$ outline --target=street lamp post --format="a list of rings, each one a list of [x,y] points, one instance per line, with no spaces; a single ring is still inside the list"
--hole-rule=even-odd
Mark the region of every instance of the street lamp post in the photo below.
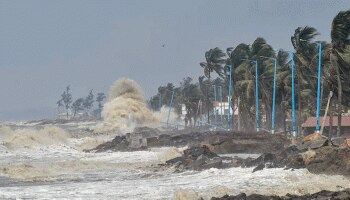
[[[320,133],[320,124],[319,126],[320,118],[320,105],[321,97],[320,99],[321,93],[321,77],[322,71],[321,67],[322,57],[322,43],[320,42],[312,42],[318,45],[318,69],[317,92],[317,99],[316,106],[317,104],[316,113],[316,126],[315,124],[316,129],[316,133]],[[301,39],[300,40],[305,42],[309,42],[309,41]]]
[[[322,49],[322,45],[321,43],[317,43],[319,47],[319,52],[318,69],[318,74],[317,91],[317,103],[316,120],[316,133],[320,133],[319,119],[320,117],[320,106],[321,84],[321,74],[322,72],[321,67]]]
[[[255,63],[255,97],[256,97],[255,99],[256,103],[255,107],[256,113],[256,130],[258,133],[259,129],[259,97],[258,93],[259,95],[258,86],[258,64],[256,60],[243,59],[241,60],[249,61],[253,63]]]
[[[275,58],[260,56],[260,57],[269,59],[273,59],[274,61],[274,72],[273,89],[273,94],[272,111],[272,118],[271,129],[271,133],[274,134],[275,130],[275,109],[276,93],[276,77],[277,63],[277,59]]]
[[[291,70],[292,88],[292,92],[291,90],[292,96],[292,135],[295,137],[297,134],[296,123],[295,106],[295,87],[294,78],[295,80],[294,71],[295,66],[294,57],[294,52],[292,51],[287,51],[280,49],[277,51],[282,51],[289,52],[291,59]]]

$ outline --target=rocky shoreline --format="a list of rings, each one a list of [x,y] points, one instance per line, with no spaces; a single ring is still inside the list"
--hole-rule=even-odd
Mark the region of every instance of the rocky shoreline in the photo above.
[[[161,131],[157,129],[143,128],[139,128],[132,133],[128,133],[123,136],[117,136],[111,141],[102,144],[93,149],[86,149],[87,152],[121,151],[144,150],[148,148],[161,147],[170,147],[199,146],[205,144],[207,144],[213,147],[212,151],[218,154],[237,153],[252,153],[275,152],[283,149],[291,144],[290,138],[285,135],[279,134],[272,135],[268,133],[264,132],[251,133],[222,131],[205,131],[201,132],[197,131],[192,132],[187,130],[177,131]]]
[[[301,138],[297,141],[293,141],[288,136],[279,134],[272,135],[264,132],[256,133],[237,133],[221,131],[217,132],[163,132],[151,129],[145,129],[138,132],[115,137],[112,141],[104,143],[93,149],[87,151],[91,152],[148,150],[148,148],[169,146],[182,147],[187,146],[188,148],[184,150],[181,156],[168,160],[164,163],[154,166],[156,171],[161,170],[174,169],[174,172],[183,172],[189,170],[194,170],[199,171],[214,168],[221,169],[235,167],[246,167],[253,168],[252,173],[267,168],[282,168],[291,170],[305,168],[312,173],[318,174],[339,175],[350,177],[350,150],[349,141],[344,138],[329,139],[318,135],[311,135],[303,139]],[[258,194],[252,194],[248,195],[243,193],[235,196],[231,196],[213,197],[212,200],[239,200],[266,199],[278,200],[330,199],[350,199],[350,185],[349,188],[339,192],[329,191],[322,191],[312,194],[297,196],[288,194],[285,196],[266,196]],[[226,153],[260,153],[261,155],[256,158],[224,157],[219,155]]]
[[[148,148],[170,146],[183,147],[188,145],[182,156],[166,161],[161,167],[175,167],[177,171],[190,170],[201,170],[210,168],[247,167],[255,167],[253,172],[267,168],[290,168],[294,169],[305,168],[314,173],[334,174],[350,176],[350,148],[345,146],[341,147],[346,142],[345,138],[330,139],[316,135],[311,135],[293,145],[290,139],[285,135],[277,134],[273,135],[261,132],[257,133],[223,132],[193,132],[187,133],[183,131],[173,132],[162,132],[156,129],[143,128],[134,133],[129,133],[123,136],[117,136],[111,141],[102,144],[93,149],[85,150],[89,152],[124,151],[134,151],[147,150]],[[217,154],[224,154],[226,153],[258,153],[262,155],[255,159],[251,158],[242,159],[242,158],[221,157]]]
[[[236,195],[226,195],[222,197],[214,197],[210,199],[213,200],[312,200],[316,199],[331,200],[329,199],[336,200],[346,200],[350,199],[350,188],[337,192],[324,190],[313,194],[309,194],[300,196],[288,194],[284,196],[268,196],[256,194],[247,195],[243,193]]]

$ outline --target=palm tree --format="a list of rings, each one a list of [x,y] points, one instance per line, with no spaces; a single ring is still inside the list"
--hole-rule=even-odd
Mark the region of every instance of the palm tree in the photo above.
[[[298,27],[295,31],[294,35],[291,37],[291,41],[295,50],[295,59],[296,69],[297,87],[298,109],[298,130],[302,129],[301,128],[302,115],[304,110],[303,106],[303,99],[306,99],[309,108],[308,112],[312,108],[310,105],[310,98],[312,98],[316,95],[312,95],[312,91],[316,91],[316,77],[314,74],[315,69],[311,68],[310,64],[313,60],[317,54],[317,50],[315,44],[309,43],[319,34],[315,28],[308,26],[304,27]]]
[[[225,54],[222,50],[217,47],[213,49],[211,49],[205,53],[205,62],[201,62],[200,65],[204,70],[204,75],[208,78],[209,84],[209,88],[211,88],[210,77],[211,79],[211,73],[215,71],[218,75],[222,77],[223,75],[223,66],[225,63]],[[207,107],[208,123],[210,123],[209,108],[210,107],[209,104],[210,103],[209,98],[208,89],[207,91]]]
[[[259,68],[259,94],[262,100],[263,105],[264,104],[266,120],[266,126],[269,127],[271,126],[271,118],[272,108],[271,104],[272,100],[273,76],[274,67],[273,66],[273,60],[269,59],[262,59],[261,56],[266,57],[275,57],[275,54],[273,48],[268,44],[264,38],[257,38],[252,45],[250,59],[253,60],[257,60]]]
[[[274,57],[274,52],[271,46],[266,43],[265,39],[261,38],[257,38],[254,42],[251,48],[247,49],[243,44],[240,49],[239,46],[236,47],[237,51],[235,52],[241,52],[236,54],[237,55],[233,61],[237,61],[238,66],[235,67],[235,80],[237,88],[237,94],[240,100],[239,109],[240,112],[239,119],[240,124],[247,129],[254,128],[250,125],[253,121],[255,114],[254,109],[255,111],[255,70],[253,65],[249,62],[242,61],[242,59],[256,60],[258,61],[259,71],[258,83],[259,85],[259,96],[263,101],[265,109],[266,119],[268,120],[267,124],[271,123],[270,122],[271,112],[271,104],[272,100],[271,96],[272,92],[271,92],[273,76],[273,63],[271,63],[271,60],[264,60],[259,57],[261,56],[270,57]]]
[[[181,103],[185,105],[186,107],[187,114],[186,118],[189,120],[190,124],[190,128],[193,128],[196,123],[198,116],[198,105],[199,101],[202,97],[202,93],[197,83],[192,83],[192,78],[188,77],[184,78],[182,82],[180,83],[181,93],[180,95]],[[192,125],[192,118],[194,123]]]
[[[339,136],[341,133],[341,121],[342,107],[343,103],[349,102],[350,98],[350,83],[349,79],[350,71],[350,10],[342,11],[337,14],[334,18],[332,24],[331,37],[332,41],[332,45],[330,53],[330,64],[334,67],[336,71],[337,83],[336,82],[337,88],[337,92],[336,92],[338,99],[338,116],[337,135]],[[343,94],[346,94],[345,102],[343,102]]]
[[[291,72],[290,67],[289,56],[287,52],[283,51],[279,51],[276,58],[278,66],[280,67],[277,73],[277,87],[278,95],[277,102],[280,102],[281,108],[281,112],[279,112],[283,115],[279,118],[278,116],[277,119],[282,119],[282,123],[284,132],[286,132],[286,124],[287,108],[287,104],[289,108],[289,106],[286,102],[291,102]]]
[[[236,68],[243,62],[245,62],[242,60],[248,58],[250,53],[250,49],[249,45],[242,43],[241,42],[236,48],[230,47],[226,49],[226,53],[228,57],[226,60],[226,65],[224,70],[226,75],[226,81],[228,82],[227,80],[229,76],[229,67],[231,64],[232,68],[232,90],[233,90],[231,102],[231,107],[233,111],[235,110],[236,100],[238,96],[237,89],[237,81],[238,81],[236,73]],[[231,123],[233,123],[235,119],[232,116],[230,124]],[[238,119],[240,119],[240,112],[239,111],[238,115]]]

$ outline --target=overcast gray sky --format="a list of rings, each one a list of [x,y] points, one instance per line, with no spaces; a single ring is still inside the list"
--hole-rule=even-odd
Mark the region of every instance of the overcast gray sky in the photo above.
[[[107,92],[111,83],[122,76],[136,80],[142,87],[147,98],[157,92],[157,87],[168,82],[179,83],[183,77],[190,76],[196,78],[203,73],[198,63],[204,59],[204,51],[214,47],[225,49],[230,46],[235,46],[242,42],[250,44],[259,36],[263,37],[275,48],[292,49],[290,37],[298,26],[313,25],[321,34],[317,39],[330,41],[330,28],[333,17],[341,10],[349,10],[350,0],[212,0],[102,0],[54,0],[50,1],[20,0],[0,0],[0,120],[12,120],[45,118],[51,118],[55,116],[56,103],[65,87],[70,84],[74,97],[86,96],[90,89],[99,92]]]

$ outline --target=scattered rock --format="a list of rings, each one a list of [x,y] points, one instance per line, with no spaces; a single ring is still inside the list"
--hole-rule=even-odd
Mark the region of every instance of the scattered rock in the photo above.
[[[208,157],[209,158],[217,157],[219,156],[215,153],[209,150],[208,148],[204,147],[192,147],[185,150],[184,151],[184,156],[187,157],[192,158],[190,159],[196,160],[199,156],[204,155]]]
[[[204,146],[199,146],[197,147],[191,147],[185,150],[183,155],[179,157],[166,161],[166,164],[175,167],[177,172],[180,172],[184,170],[201,170],[213,168],[219,168],[230,167],[229,163],[225,165],[223,162],[223,158],[218,156],[218,155],[211,151],[208,147]]]
[[[128,135],[124,136],[116,136],[112,141],[104,143],[99,145],[95,148],[88,150],[83,150],[86,152],[96,152],[96,153],[108,151],[129,151],[142,150],[146,150],[147,148],[146,146],[142,145],[143,140],[135,140],[128,138]],[[139,145],[136,145],[137,142],[139,142]]]
[[[259,171],[264,169],[265,168],[265,164],[264,163],[260,163],[258,166],[253,169],[253,172]]]
[[[315,173],[331,174],[346,175],[350,175],[350,148],[342,148],[331,146],[323,146],[317,149],[301,150],[297,149],[294,145],[284,150],[273,154],[269,153],[262,154],[262,155],[255,159],[251,159],[251,158],[239,160],[238,162],[240,166],[247,167],[251,167],[256,166],[253,171],[253,172],[261,170],[268,167],[288,168],[296,169],[303,168],[307,168],[310,172]]]
[[[304,143],[320,139],[322,137],[321,134],[316,133],[312,133],[314,134],[311,134],[303,138],[302,142]]]
[[[331,140],[331,144],[334,146],[338,147],[344,143],[344,140],[347,138],[341,137],[335,137],[337,138],[332,138]]]
[[[221,168],[223,167],[223,163],[221,158],[217,157],[206,161],[202,166],[200,169],[204,169],[217,168]]]

